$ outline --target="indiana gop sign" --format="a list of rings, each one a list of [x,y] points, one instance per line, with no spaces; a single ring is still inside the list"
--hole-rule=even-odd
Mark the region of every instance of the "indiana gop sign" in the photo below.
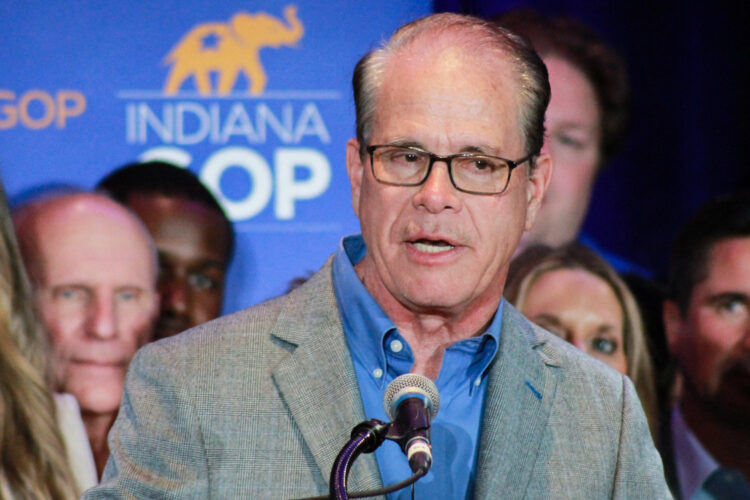
[[[429,14],[431,1],[297,2],[170,0],[125,3],[84,1],[54,2],[11,0],[0,5],[0,42],[2,46],[0,82],[0,175],[11,200],[19,200],[44,186],[63,185],[91,188],[112,169],[135,160],[165,160],[195,172],[221,203],[237,231],[237,249],[229,272],[225,313],[285,292],[289,281],[317,269],[335,248],[343,235],[359,231],[353,212],[344,163],[344,144],[354,133],[354,112],[350,86],[351,74],[357,60],[405,22]]]

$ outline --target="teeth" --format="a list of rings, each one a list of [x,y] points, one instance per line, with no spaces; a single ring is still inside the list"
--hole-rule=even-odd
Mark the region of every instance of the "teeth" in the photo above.
[[[413,242],[414,246],[421,252],[432,253],[446,252],[454,248],[453,246],[444,242],[439,243],[437,242],[428,242],[430,243],[422,242]]]

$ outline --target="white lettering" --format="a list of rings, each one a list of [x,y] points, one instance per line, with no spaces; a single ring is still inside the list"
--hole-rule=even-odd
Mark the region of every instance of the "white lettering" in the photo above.
[[[136,142],[136,107],[134,103],[130,103],[126,105],[126,142],[131,144]]]
[[[192,145],[206,142],[216,145],[223,145],[236,138],[244,139],[248,144],[263,144],[274,137],[283,144],[297,144],[310,137],[317,137],[324,145],[331,142],[330,134],[319,110],[314,102],[308,102],[296,111],[292,103],[285,103],[274,110],[267,103],[247,104],[242,102],[205,104],[191,101],[181,101],[153,105],[146,102],[126,102],[126,142],[146,144],[150,137],[166,144]]]
[[[275,153],[274,157],[276,181],[275,198],[275,214],[278,219],[287,220],[294,218],[295,214],[295,201],[314,198],[325,192],[331,181],[331,169],[327,158],[321,152],[308,148],[278,148]],[[310,174],[308,178],[299,181],[295,179],[295,168],[307,168]]]
[[[218,103],[214,103],[209,106],[210,112],[211,125],[211,129],[210,144],[220,144],[220,133],[219,129],[220,117],[220,111]]]
[[[292,143],[292,108],[290,104],[284,104],[282,107],[282,121],[279,120],[268,107],[266,104],[262,103],[256,107],[256,121],[260,138],[262,142],[266,142],[266,134],[267,124],[275,132],[277,137],[284,143]]]
[[[138,130],[138,142],[142,143],[146,143],[147,139],[147,134],[149,126],[156,134],[163,143],[173,143],[173,137],[174,124],[173,115],[173,104],[165,104],[162,110],[162,119],[160,120],[147,104],[142,103],[137,106],[137,115],[136,126]]]
[[[221,142],[225,144],[232,135],[240,135],[245,137],[249,143],[258,142],[258,137],[252,126],[250,119],[244,106],[240,103],[235,103],[231,108],[222,128],[221,135]]]
[[[306,135],[316,136],[325,144],[330,143],[330,136],[323,120],[316,106],[312,103],[307,103],[303,109],[297,122],[294,137],[294,143],[299,143]]]
[[[175,107],[175,143],[185,145],[196,144],[204,140],[209,133],[210,121],[209,115],[205,108],[195,103],[189,102],[178,102]],[[190,133],[185,133],[186,115],[193,115],[198,121],[197,131]]]
[[[208,158],[200,175],[201,179],[220,201],[231,220],[249,219],[261,212],[267,205],[272,195],[273,181],[271,170],[262,156],[249,148],[237,147],[227,147],[216,152]],[[249,176],[251,180],[249,193],[243,200],[235,201],[225,196],[221,189],[221,177],[226,170],[232,167],[238,167],[243,169]]]

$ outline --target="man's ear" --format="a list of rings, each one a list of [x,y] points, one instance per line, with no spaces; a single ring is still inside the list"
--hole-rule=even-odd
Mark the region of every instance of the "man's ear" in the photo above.
[[[665,300],[663,304],[663,311],[662,316],[666,340],[670,352],[673,356],[677,351],[680,340],[680,335],[684,321],[681,310],[676,302],[672,300]]]
[[[543,198],[546,192],[552,176],[553,165],[552,160],[549,154],[542,152],[536,159],[534,168],[527,180],[526,185],[527,210],[526,215],[525,229],[529,230],[532,228],[538,212],[541,207]]]
[[[364,173],[365,166],[360,155],[360,144],[357,139],[352,138],[347,142],[346,149],[346,166],[351,186],[352,202],[355,215],[359,218],[359,204],[361,185]]]

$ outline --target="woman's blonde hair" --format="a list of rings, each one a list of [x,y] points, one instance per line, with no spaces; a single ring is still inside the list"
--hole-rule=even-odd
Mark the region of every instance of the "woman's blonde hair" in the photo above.
[[[56,418],[55,405],[51,390],[51,376],[50,359],[46,339],[38,324],[34,313],[30,286],[22,264],[4,191],[0,183],[0,498],[47,499],[66,499],[78,496],[62,438]]]
[[[622,309],[624,318],[623,333],[624,349],[627,366],[627,372],[637,391],[648,420],[653,435],[658,428],[656,398],[653,366],[647,345],[645,332],[640,310],[632,293],[626,284],[613,268],[593,250],[579,243],[574,242],[558,248],[543,246],[530,247],[514,259],[510,266],[504,294],[506,299],[522,311],[532,285],[542,274],[559,269],[579,269],[597,276],[608,284],[615,294]]]

